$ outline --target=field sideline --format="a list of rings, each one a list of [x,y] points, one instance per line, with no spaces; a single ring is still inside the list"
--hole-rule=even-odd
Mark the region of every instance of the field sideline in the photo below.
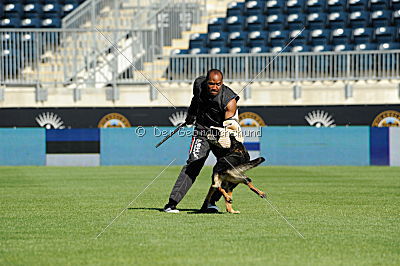
[[[1,218],[0,223],[0,264],[41,265],[80,265],[84,264],[147,265],[161,264],[166,265],[213,265],[220,264],[243,265],[400,265],[400,167],[259,167],[248,172],[256,186],[267,192],[271,201],[279,210],[307,239],[301,239],[268,204],[242,185],[234,191],[234,208],[240,210],[242,214],[196,214],[209,187],[211,168],[206,166],[192,188],[178,207],[184,210],[179,214],[168,214],[158,211],[166,202],[172,186],[180,170],[177,166],[169,167],[99,238],[95,239],[102,229],[160,173],[164,166],[140,167],[121,167],[69,168],[55,167],[0,167]],[[218,204],[222,209],[224,205],[221,200]]]

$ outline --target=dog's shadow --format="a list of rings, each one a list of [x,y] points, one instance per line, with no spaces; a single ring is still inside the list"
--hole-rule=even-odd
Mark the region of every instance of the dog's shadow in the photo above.
[[[184,212],[186,212],[188,214],[224,214],[221,212],[207,212],[201,211],[198,209],[179,209],[179,211]],[[152,208],[138,207],[134,208],[133,207],[129,208],[126,209],[130,210],[145,210],[154,211],[163,212],[163,208]]]

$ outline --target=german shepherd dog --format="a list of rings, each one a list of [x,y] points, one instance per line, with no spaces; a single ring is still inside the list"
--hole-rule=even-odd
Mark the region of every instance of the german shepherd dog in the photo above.
[[[242,183],[246,185],[254,192],[262,198],[266,198],[266,194],[258,189],[252,184],[252,180],[244,174],[244,172],[253,168],[265,161],[264,157],[261,157],[251,160],[248,152],[243,144],[237,140],[234,136],[230,135],[231,144],[230,148],[224,149],[220,149],[221,153],[217,155],[218,160],[213,169],[212,180],[212,184],[207,195],[204,203],[202,209],[209,203],[212,196],[218,190],[222,194],[225,199],[226,211],[230,213],[240,213],[239,211],[235,211],[232,207],[232,192],[236,185]],[[212,144],[216,141],[211,139],[210,141]]]

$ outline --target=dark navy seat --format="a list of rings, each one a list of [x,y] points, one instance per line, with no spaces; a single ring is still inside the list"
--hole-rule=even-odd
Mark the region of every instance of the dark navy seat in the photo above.
[[[267,0],[264,9],[264,14],[268,15],[277,14],[283,14],[285,10],[285,0]]]
[[[310,41],[313,46],[324,45],[326,45],[330,43],[331,30],[327,29],[317,29],[310,32]]]
[[[245,21],[246,21],[244,16],[230,16],[232,17],[228,17],[225,22],[225,29],[229,32],[239,31],[243,31],[245,26]]]
[[[272,14],[274,15],[269,15],[266,19],[265,24],[265,28],[271,31],[284,29],[286,26],[286,15],[282,14]]]
[[[249,16],[246,21],[246,27],[245,27],[247,31],[259,31],[264,30],[265,18],[263,15],[251,15],[253,16]]]
[[[278,30],[276,31],[270,32],[268,46],[275,47],[282,47],[286,45],[288,43],[289,33],[287,30]]]
[[[288,0],[286,3],[286,12],[289,14],[297,14],[304,13],[305,11],[305,0]]]
[[[288,29],[291,30],[301,29],[305,27],[306,25],[307,18],[304,14],[300,13],[301,14],[291,14],[287,16],[287,20],[286,24]]]
[[[205,34],[195,33],[190,36],[189,48],[191,49],[194,48],[201,48],[206,47],[207,43],[207,41],[208,35],[204,33]]]
[[[346,28],[340,28],[338,29],[332,30],[331,35],[331,40],[332,44],[337,45],[343,45],[348,44],[352,42],[352,29]]]
[[[392,21],[392,12],[388,10],[380,10],[376,11],[375,10],[372,14],[371,12],[371,20],[372,26],[377,27],[386,26],[390,26]]]
[[[364,27],[368,27],[370,24],[370,13],[367,11],[356,11],[352,13],[350,13],[349,18],[349,25],[353,28]]]
[[[291,31],[289,37],[290,37],[289,41],[291,41],[291,46],[296,46],[307,45],[309,42],[309,30],[304,29],[303,31],[299,30],[297,30]]]
[[[374,38],[374,29],[372,28],[358,28],[353,30],[352,38],[355,44],[359,44],[372,42],[372,41]]]
[[[375,29],[375,38],[378,43],[391,42],[395,42],[398,38],[396,27],[380,27]]]
[[[253,31],[248,34],[248,41],[247,43],[249,47],[262,47],[267,45],[269,38],[269,33],[266,31]]]
[[[228,41],[228,33],[224,32],[213,32],[208,34],[208,46],[212,48],[219,48],[224,47],[227,45]]]
[[[208,33],[215,32],[219,32],[224,31],[225,23],[225,18],[213,18],[208,21]]]
[[[250,1],[246,1],[245,8],[245,12],[248,16],[255,15],[261,15],[263,12],[265,5],[265,1],[263,0],[252,0]]]
[[[348,0],[348,8],[349,12],[361,11],[365,11],[369,9],[369,0]]]
[[[306,3],[306,11],[309,13],[322,13],[326,12],[327,8],[327,1],[325,0],[308,0]]]
[[[242,32],[233,32],[229,34],[229,46],[232,47],[237,47],[246,46],[247,44],[248,32],[240,31]]]
[[[348,13],[344,12],[333,12],[328,15],[328,24],[331,29],[342,28],[346,28],[348,24]]]
[[[346,12],[347,10],[347,0],[327,0],[327,9],[328,13],[337,12]]]
[[[307,16],[307,25],[309,29],[314,30],[312,29],[325,28],[327,25],[327,20],[328,18],[326,13],[312,13]]]
[[[231,2],[228,4],[227,13],[227,17],[232,16],[240,16],[244,15],[245,5],[245,3],[243,2]]]

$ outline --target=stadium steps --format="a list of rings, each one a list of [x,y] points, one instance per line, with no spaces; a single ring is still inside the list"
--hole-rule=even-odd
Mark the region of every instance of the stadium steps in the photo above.
[[[162,53],[163,57],[167,57],[171,55],[172,51],[176,49],[189,49],[189,44],[190,36],[194,33],[207,33],[208,20],[219,17],[224,17],[226,14],[226,8],[229,2],[233,0],[207,0],[207,15],[201,18],[202,23],[198,24],[193,24],[190,31],[186,31],[182,32],[182,38],[178,39],[172,39],[172,46],[164,46]],[[169,64],[168,59],[160,58],[150,62],[146,62],[144,65],[144,71],[149,73],[153,73],[151,78],[163,81],[165,78],[162,77],[166,70]]]

